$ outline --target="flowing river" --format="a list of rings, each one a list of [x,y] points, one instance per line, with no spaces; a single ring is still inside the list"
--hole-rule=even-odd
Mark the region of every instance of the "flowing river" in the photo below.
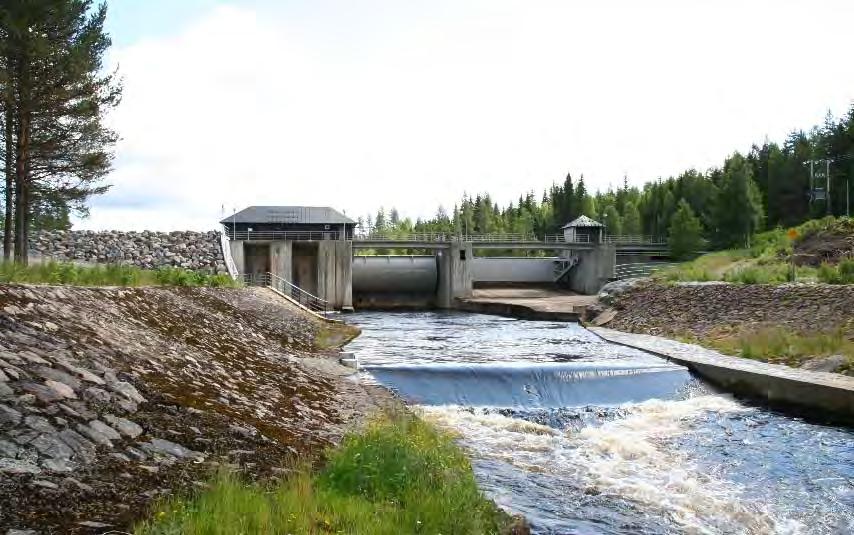
[[[643,352],[605,342],[576,324],[525,321],[475,314],[423,312],[403,313],[363,312],[347,318],[362,328],[364,333],[347,348],[356,352],[363,367],[361,378],[391,387],[438,425],[456,431],[470,453],[478,481],[488,495],[507,510],[525,515],[536,534],[650,533],[854,533],[854,433],[851,429],[818,425],[745,404],[704,384],[682,367]]]

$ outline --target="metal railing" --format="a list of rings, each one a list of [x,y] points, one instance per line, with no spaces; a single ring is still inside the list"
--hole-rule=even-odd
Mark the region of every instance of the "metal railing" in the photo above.
[[[239,271],[234,261],[231,253],[230,240],[224,233],[220,233],[220,240],[221,248],[228,272],[231,277],[235,281],[239,279]]]
[[[337,230],[327,231],[234,231],[225,233],[227,239],[251,241],[289,240],[298,241],[319,241],[344,239],[363,242],[413,243],[420,242],[438,243],[445,242],[503,243],[546,243],[569,244],[589,244],[594,242],[594,238],[585,234],[576,236],[573,241],[567,241],[563,234],[547,234],[541,240],[533,234],[523,233],[500,233],[456,235],[451,233],[382,233],[360,234],[348,236]],[[606,235],[602,242],[620,245],[666,245],[667,240],[661,237],[637,235]]]
[[[342,236],[340,231],[329,230],[331,231],[240,231],[228,232],[227,234],[230,239],[251,241],[256,240],[278,240],[311,241],[338,240]]]
[[[269,287],[289,297],[311,311],[326,316],[332,312],[327,301],[308,292],[286,280],[269,272],[263,273],[243,274],[244,282],[248,285]]]
[[[607,243],[612,243],[620,245],[667,245],[667,240],[662,237],[642,235],[608,235],[603,239]]]
[[[447,242],[456,241],[457,237],[456,235],[445,233],[408,233],[404,234],[382,233],[359,234],[353,237],[353,241],[368,241],[391,242]]]
[[[475,234],[459,235],[447,233],[413,233],[399,234],[373,233],[365,235],[358,235],[353,238],[357,241],[413,242],[529,242],[538,241],[533,234],[513,233]]]
[[[582,235],[576,236],[573,241],[566,241],[564,234],[548,234],[544,236],[544,243],[572,243],[587,244],[592,243],[591,236],[587,235]]]
[[[635,278],[639,278],[649,276],[655,272],[660,270],[669,268],[677,264],[674,263],[662,262],[653,262],[651,263],[639,263],[623,264],[615,266],[615,279],[621,280]]]
[[[667,241],[665,238],[641,235],[607,235],[603,237],[603,242],[619,245],[666,245]],[[563,234],[549,234],[544,236],[544,242],[549,243],[593,243],[593,238],[589,235],[584,234],[576,236],[573,241],[567,241]]]

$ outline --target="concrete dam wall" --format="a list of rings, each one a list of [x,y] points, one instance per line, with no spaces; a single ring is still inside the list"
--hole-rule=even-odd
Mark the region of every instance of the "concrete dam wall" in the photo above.
[[[432,294],[437,291],[439,280],[438,261],[436,256],[355,256],[353,260],[353,293],[385,293]],[[552,282],[553,278],[555,258],[493,257],[477,257],[472,260],[472,279],[474,283],[528,283],[539,284]]]
[[[540,284],[553,282],[556,257],[476,257],[473,262],[473,283],[523,283]]]

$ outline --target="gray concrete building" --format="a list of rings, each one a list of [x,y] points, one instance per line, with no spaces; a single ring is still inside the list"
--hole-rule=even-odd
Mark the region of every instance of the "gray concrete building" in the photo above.
[[[252,277],[271,273],[328,302],[331,307],[338,309],[352,308],[352,241],[356,222],[330,207],[280,206],[251,206],[222,220],[224,234],[228,237],[230,251],[237,271],[242,275]]]

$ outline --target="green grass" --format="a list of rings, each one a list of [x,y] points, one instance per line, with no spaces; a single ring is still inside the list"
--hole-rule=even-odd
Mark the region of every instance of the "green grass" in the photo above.
[[[829,284],[854,284],[854,259],[850,258],[846,258],[839,262],[836,266],[824,263],[818,268],[817,277],[820,281]]]
[[[842,355],[848,358],[849,364],[847,370],[854,370],[854,343],[846,335],[844,329],[805,333],[795,331],[788,327],[776,326],[769,326],[729,333],[704,339],[700,343],[729,354],[751,359],[795,366],[799,366],[808,359],[833,355]]]
[[[144,286],[151,285],[174,286],[194,286],[227,287],[234,286],[235,282],[227,275],[221,274],[214,275],[175,268],[164,268],[157,270],[145,270],[132,266],[113,264],[86,266],[60,262],[51,262],[39,263],[26,266],[10,262],[0,263],[0,283],[25,283],[88,286]]]
[[[484,498],[477,486],[468,460],[450,436],[412,415],[402,413],[378,417],[359,432],[348,435],[339,447],[328,451],[324,468],[312,473],[308,467],[299,468],[287,480],[271,485],[244,482],[234,475],[220,472],[209,489],[190,499],[177,498],[157,505],[152,519],[136,526],[137,535],[310,534],[335,533],[377,535],[417,534],[483,534],[508,532],[509,517]]]
[[[816,234],[825,232],[840,233],[854,233],[854,219],[828,217],[821,219],[808,221],[796,228],[799,237],[793,242],[787,235],[788,229],[779,228],[755,235],[750,248],[726,250],[705,254],[692,261],[683,263],[658,273],[655,277],[659,280],[670,282],[724,281],[745,284],[778,284],[793,281],[790,259],[795,244]],[[854,284],[854,260],[843,260],[838,266],[824,265],[816,269],[809,266],[799,266],[795,268],[794,280],[803,282],[814,281],[836,284]]]

